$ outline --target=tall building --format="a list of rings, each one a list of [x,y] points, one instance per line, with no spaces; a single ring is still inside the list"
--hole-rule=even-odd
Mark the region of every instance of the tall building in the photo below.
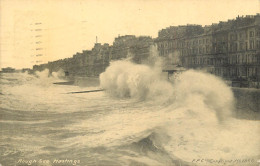
[[[33,66],[33,71],[42,71],[45,69],[49,69],[49,72],[56,72],[62,69],[66,73],[72,76],[97,76],[105,70],[107,66],[109,66],[110,61],[123,59],[127,58],[131,58],[133,62],[142,63],[146,61],[150,54],[151,49],[150,49],[154,42],[152,38],[148,36],[143,36],[137,37],[133,35],[126,35],[124,36],[120,36],[114,39],[113,45],[106,44],[108,43],[103,44],[96,42],[91,50],[85,50],[81,53],[77,53],[70,58],[61,59],[56,61],[50,62],[43,64]]]
[[[158,37],[155,41],[160,55],[166,58],[169,58],[173,56],[178,59],[180,64],[187,68],[201,69],[219,76],[227,80],[232,81],[234,86],[239,86],[260,87],[260,14],[252,16],[247,16],[237,17],[236,19],[218,23],[203,27],[198,25],[192,25],[173,27],[169,27],[158,32]],[[174,63],[173,61],[169,61],[169,63]]]

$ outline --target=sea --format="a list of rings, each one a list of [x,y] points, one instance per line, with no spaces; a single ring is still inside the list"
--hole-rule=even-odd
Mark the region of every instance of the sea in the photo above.
[[[115,61],[96,79],[92,78],[86,79],[84,86],[74,85],[60,85],[52,83],[65,81],[59,72],[50,74],[49,71],[36,72],[34,75],[26,73],[0,73],[0,166],[25,166],[29,165],[50,166],[67,166],[71,165],[90,166],[161,166],[236,165],[260,165],[260,124],[259,111],[260,91],[255,89],[231,88],[220,78],[202,71],[188,70],[175,75],[168,80],[161,72],[159,68],[138,64],[134,64],[128,61]],[[91,91],[100,89],[105,90],[86,93],[71,93],[69,92]]]

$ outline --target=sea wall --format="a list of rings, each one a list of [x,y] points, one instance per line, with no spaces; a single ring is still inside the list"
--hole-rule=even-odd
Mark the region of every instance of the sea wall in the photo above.
[[[235,102],[236,107],[234,111],[236,117],[239,118],[243,117],[243,118],[247,119],[256,120],[260,120],[260,91],[259,89],[241,88],[232,88],[236,100],[236,104]]]

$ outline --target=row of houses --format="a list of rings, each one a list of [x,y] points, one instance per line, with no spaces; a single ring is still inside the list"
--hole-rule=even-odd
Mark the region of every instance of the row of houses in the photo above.
[[[70,58],[61,59],[56,61],[45,63],[47,64],[35,65],[33,67],[33,71],[41,71],[47,69],[51,72],[56,72],[62,69],[67,75],[78,76],[97,76],[104,71],[109,64],[110,61],[123,59],[131,57],[134,62],[138,63],[142,63],[150,54],[150,46],[154,44],[153,39],[148,36],[143,36],[137,37],[133,35],[127,35],[125,36],[119,36],[114,40],[113,45],[97,43],[95,43],[94,47],[90,50],[84,50],[80,53],[77,53]]]
[[[118,36],[114,41],[112,45],[107,44],[95,43],[94,47],[90,50],[85,50],[80,53],[76,53],[73,57],[59,60],[40,65],[33,66],[34,71],[40,71],[48,68],[50,72],[62,69],[71,75],[88,76],[97,76],[105,70],[110,61],[128,58],[132,58],[135,63],[144,63],[151,53],[151,46],[156,46],[159,55],[165,59],[166,65],[178,64],[188,69],[191,68],[203,70],[221,77],[236,84],[237,81],[239,86],[260,87],[260,13],[253,16],[239,16],[235,19],[208,26],[195,25],[173,26],[163,29],[158,32],[158,37],[154,39],[148,36],[143,36],[137,37],[132,35]]]
[[[260,79],[260,15],[259,14],[252,16],[248,16],[236,17],[236,19],[218,23],[203,27],[200,25],[190,25],[173,27],[169,27],[158,32],[158,38],[154,39],[158,47],[159,54],[164,57],[169,59],[173,55],[177,56],[180,64],[186,68],[192,68],[204,70],[219,76],[234,83],[237,81],[240,82],[245,82],[246,86],[251,83],[257,85],[250,85],[253,86],[258,86]]]

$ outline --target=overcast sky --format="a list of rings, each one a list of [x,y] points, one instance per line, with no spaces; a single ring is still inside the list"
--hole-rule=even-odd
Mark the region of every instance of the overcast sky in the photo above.
[[[1,32],[0,41],[0,68],[9,66],[17,68],[30,67],[34,64],[38,64],[63,58],[70,57],[77,52],[82,52],[83,49],[91,49],[98,35],[98,42],[112,44],[114,38],[119,35],[145,35],[155,37],[160,29],[173,25],[199,24],[204,25],[209,25],[230,19],[233,19],[239,15],[254,15],[260,12],[260,0],[0,0],[1,4],[0,9],[0,28]]]

